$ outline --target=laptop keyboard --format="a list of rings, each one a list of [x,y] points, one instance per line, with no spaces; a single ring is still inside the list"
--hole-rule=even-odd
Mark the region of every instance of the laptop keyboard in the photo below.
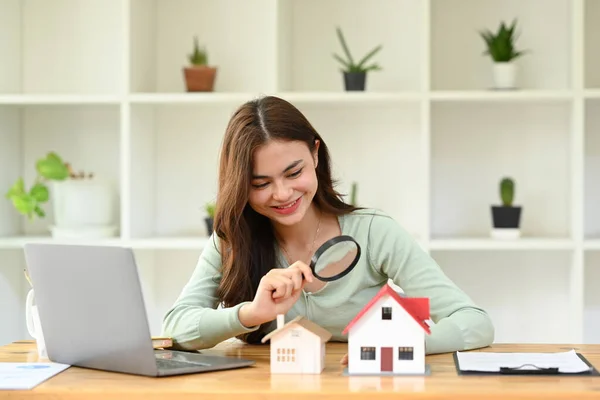
[[[160,369],[168,369],[168,370],[184,368],[197,367],[205,364],[197,363],[180,361],[160,358],[156,358],[157,367]]]

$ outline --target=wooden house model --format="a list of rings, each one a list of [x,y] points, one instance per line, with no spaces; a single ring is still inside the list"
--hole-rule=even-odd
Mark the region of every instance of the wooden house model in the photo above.
[[[348,375],[358,374],[379,375],[426,374],[425,355],[425,335],[430,333],[430,328],[426,321],[430,318],[429,298],[416,298],[402,297],[390,286],[386,284],[356,316],[347,326],[342,333],[348,335]]]
[[[284,315],[277,316],[277,328],[271,332],[262,339],[263,343],[270,339],[271,374],[319,374],[323,371],[325,364],[325,344],[332,337],[331,333],[313,322],[301,316],[295,318],[287,323],[284,323]]]

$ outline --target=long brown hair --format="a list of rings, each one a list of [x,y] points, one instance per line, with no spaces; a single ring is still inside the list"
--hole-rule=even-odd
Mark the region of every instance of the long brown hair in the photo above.
[[[276,241],[271,223],[267,218],[253,210],[248,203],[248,197],[252,173],[253,155],[256,150],[270,140],[284,140],[305,142],[312,154],[315,149],[315,139],[319,141],[317,170],[318,188],[313,200],[316,206],[325,213],[336,215],[345,214],[357,209],[343,201],[339,193],[335,191],[331,171],[329,149],[319,134],[303,114],[295,106],[284,100],[270,95],[246,102],[235,111],[227,126],[220,158],[217,201],[214,220],[214,232],[221,240],[222,275],[217,292],[218,299],[227,307],[234,306],[245,301],[252,301],[261,278],[271,269],[276,267]]]

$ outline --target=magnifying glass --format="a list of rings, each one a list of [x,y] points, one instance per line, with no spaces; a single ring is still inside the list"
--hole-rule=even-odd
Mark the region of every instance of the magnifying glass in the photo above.
[[[337,280],[347,275],[353,269],[360,259],[361,251],[360,246],[352,236],[342,235],[333,238],[327,241],[317,249],[311,260],[310,267],[315,277],[322,281],[328,282]]]

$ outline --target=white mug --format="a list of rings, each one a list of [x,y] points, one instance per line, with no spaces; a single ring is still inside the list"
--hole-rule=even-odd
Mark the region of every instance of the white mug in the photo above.
[[[48,357],[39,316],[38,309],[37,305],[33,305],[34,297],[35,297],[33,288],[27,294],[25,311],[26,309],[26,319],[27,329],[29,333],[36,341],[37,348],[38,352],[38,357],[41,358],[47,359]]]

